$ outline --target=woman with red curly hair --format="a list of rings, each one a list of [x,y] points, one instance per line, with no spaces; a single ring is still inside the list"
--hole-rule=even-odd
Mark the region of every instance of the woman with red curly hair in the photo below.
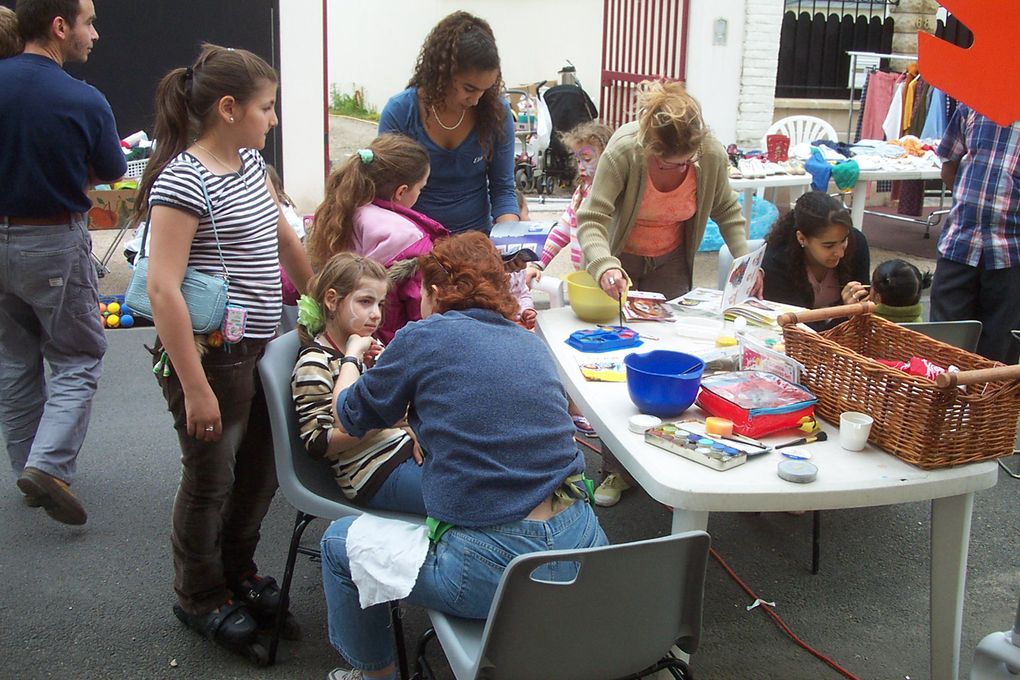
[[[518,310],[500,256],[484,233],[471,232],[439,240],[431,253],[418,259],[422,269],[422,319],[400,329],[374,368],[337,395],[336,411],[345,431],[355,436],[402,421],[406,414],[425,456],[421,480],[432,540],[407,601],[463,617],[485,619],[504,568],[517,555],[544,550],[594,547],[608,542],[589,504],[583,478],[584,460],[573,440],[574,427],[552,357],[544,342],[512,321]],[[347,551],[347,535],[354,517],[335,521],[322,537],[322,565],[331,643],[357,670],[334,670],[330,679],[396,678],[392,638],[388,633],[389,614],[385,603],[361,609]],[[576,575],[569,564],[558,564],[553,571],[543,567],[538,578],[569,581]]]
[[[431,174],[414,208],[442,224],[453,234],[474,229],[488,234],[494,221],[517,221],[519,217],[514,181],[514,144],[513,121],[508,104],[501,95],[502,85],[499,56],[492,30],[486,21],[460,10],[442,19],[427,36],[422,46],[414,72],[407,89],[390,98],[382,111],[378,133],[397,132],[413,138],[425,147],[430,156]]]

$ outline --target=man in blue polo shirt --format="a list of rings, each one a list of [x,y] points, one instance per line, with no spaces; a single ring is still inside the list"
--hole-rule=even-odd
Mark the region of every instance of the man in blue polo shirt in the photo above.
[[[938,242],[939,253],[931,293],[931,320],[938,321],[977,319],[983,324],[977,352],[983,356],[1009,364],[1017,362],[1020,346],[1010,333],[1020,327],[1020,167],[1020,121],[1004,127],[960,103],[948,126],[937,151],[943,160],[942,178],[954,197],[951,210]]]
[[[86,433],[106,343],[98,312],[98,281],[91,260],[91,242],[85,218],[91,203],[85,192],[90,183],[116,180],[127,170],[111,108],[99,90],[69,76],[61,67],[67,62],[85,62],[96,39],[94,0],[18,0],[16,10],[19,29],[25,44],[22,54],[0,61],[0,245],[0,425],[17,482],[28,506],[44,508],[53,519],[68,524],[85,524],[88,515],[69,488],[76,471],[76,459]],[[48,381],[43,368],[44,359],[51,369]]]

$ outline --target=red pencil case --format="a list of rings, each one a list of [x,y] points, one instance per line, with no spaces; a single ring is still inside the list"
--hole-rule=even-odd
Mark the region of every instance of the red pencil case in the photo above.
[[[728,419],[734,423],[734,432],[755,438],[786,429],[797,427],[803,418],[812,416],[816,399],[806,388],[787,381],[773,374],[761,371],[740,371],[709,376],[703,379],[697,401],[698,406],[711,415]]]

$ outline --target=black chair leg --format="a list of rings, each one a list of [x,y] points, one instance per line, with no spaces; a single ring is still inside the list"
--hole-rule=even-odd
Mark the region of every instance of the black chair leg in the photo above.
[[[301,539],[306,528],[317,517],[298,511],[296,517],[295,524],[289,549],[283,580],[281,587],[280,603],[273,629],[269,648],[267,665],[274,665],[276,658],[277,650],[285,618],[289,608],[289,592],[291,585],[297,556]]]
[[[811,573],[816,576],[819,570],[820,552],[821,511],[815,510],[812,514],[813,521],[812,528],[812,558]]]
[[[391,624],[392,624],[394,639],[397,652],[398,670],[399,677],[403,680],[408,680],[408,667],[406,647],[405,643],[399,602],[389,602]]]

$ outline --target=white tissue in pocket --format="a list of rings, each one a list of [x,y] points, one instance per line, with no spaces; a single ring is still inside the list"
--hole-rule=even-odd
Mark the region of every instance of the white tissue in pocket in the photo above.
[[[399,520],[387,519],[364,513],[352,522],[347,535],[347,551],[353,581],[358,588],[360,605],[363,609],[374,605],[404,598],[412,591],[429,549],[428,531],[426,527]]]

